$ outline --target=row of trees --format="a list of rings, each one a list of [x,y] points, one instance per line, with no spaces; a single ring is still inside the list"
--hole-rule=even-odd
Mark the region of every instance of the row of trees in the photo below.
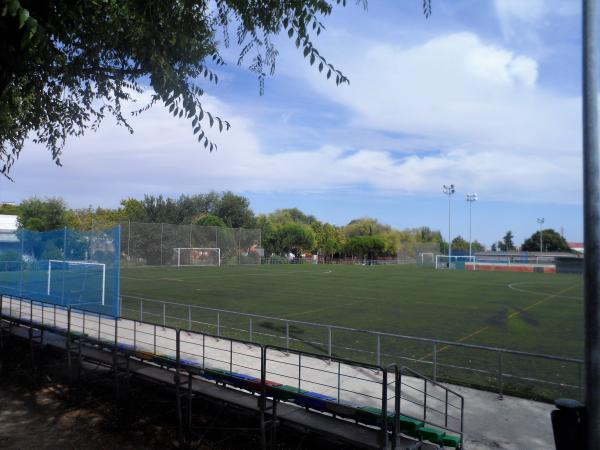
[[[354,219],[342,227],[319,221],[314,215],[308,215],[296,208],[277,210],[269,214],[255,215],[250,208],[248,199],[230,192],[183,195],[176,199],[159,196],[146,195],[142,200],[130,198],[122,201],[117,209],[97,208],[70,209],[62,199],[56,198],[41,199],[33,198],[24,201],[18,206],[3,206],[0,213],[19,215],[19,227],[36,231],[46,231],[65,227],[86,230],[101,226],[110,226],[127,221],[152,223],[195,224],[209,226],[227,227],[260,228],[262,233],[262,244],[266,255],[282,255],[291,252],[295,254],[316,253],[331,257],[342,255],[373,258],[384,256],[395,257],[401,246],[411,244],[413,249],[420,243],[431,244],[437,252],[443,244],[441,233],[425,227],[403,230],[398,230],[371,218]]]
[[[279,209],[269,214],[255,215],[250,207],[248,199],[228,191],[220,193],[214,192],[192,195],[183,195],[178,198],[147,195],[141,200],[130,198],[123,200],[117,209],[97,208],[69,209],[62,199],[54,198],[42,199],[34,198],[24,201],[19,206],[5,205],[0,210],[2,214],[18,214],[21,228],[39,231],[45,231],[66,227],[88,231],[95,226],[109,226],[128,221],[135,222],[185,224],[225,227],[260,228],[262,233],[262,245],[267,255],[316,253],[331,257],[343,255],[372,258],[383,256],[396,257],[401,247],[408,245],[407,255],[414,256],[419,244],[428,244],[437,251],[447,253],[447,245],[440,232],[423,227],[413,229],[397,230],[372,218],[361,218],[353,220],[344,226],[337,226],[318,220],[315,216],[306,214],[297,208]],[[541,230],[544,251],[570,251],[563,237],[552,229]],[[491,246],[492,251],[517,251],[512,232],[508,231],[501,240]],[[539,230],[524,241],[520,249],[524,251],[538,251],[540,244]],[[459,235],[452,240],[453,252],[469,252],[469,242]],[[477,241],[472,241],[471,246],[473,252],[484,251],[485,247]]]
[[[492,244],[491,249],[493,251],[539,251],[564,252],[570,252],[571,250],[567,242],[561,234],[552,229],[544,229],[534,233],[523,242],[523,243],[518,250],[513,241],[514,237],[509,229],[502,239],[496,243]]]

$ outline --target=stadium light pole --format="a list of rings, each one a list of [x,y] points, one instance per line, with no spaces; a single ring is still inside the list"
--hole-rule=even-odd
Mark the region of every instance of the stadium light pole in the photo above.
[[[472,255],[472,203],[478,200],[478,195],[475,193],[469,193],[467,194],[466,195],[466,200],[469,204],[469,256],[471,259]]]
[[[543,239],[542,234],[543,236],[542,227],[542,226],[545,221],[545,219],[543,218],[537,218],[537,222],[539,225],[540,244],[540,253],[543,253]]]
[[[596,0],[583,0],[582,17],[582,104],[583,154],[584,233],[585,256],[584,261],[585,359],[585,438],[584,448],[594,448],[597,444],[600,433],[600,354],[600,186],[600,164],[598,140],[597,69],[598,12]]]
[[[443,185],[443,193],[448,195],[448,257],[449,255],[448,263],[448,267],[450,267],[451,259],[451,202],[451,197],[455,192],[455,188],[453,184],[448,185],[450,186]]]

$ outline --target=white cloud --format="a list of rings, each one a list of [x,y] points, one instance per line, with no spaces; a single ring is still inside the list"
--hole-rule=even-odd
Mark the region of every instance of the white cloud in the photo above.
[[[45,151],[31,143],[14,169],[15,185],[3,181],[3,200],[17,200],[32,195],[62,195],[75,206],[115,203],[121,198],[149,193],[176,194],[229,189],[240,192],[342,191],[366,187],[375,191],[411,194],[438,194],[441,184],[452,182],[469,191],[476,191],[490,200],[551,201],[562,203],[580,203],[580,115],[578,99],[562,97],[537,86],[538,66],[536,60],[501,47],[487,44],[471,33],[458,33],[439,37],[409,49],[347,38],[344,51],[336,52],[336,62],[350,75],[352,85],[336,88],[308,68],[306,78],[318,90],[353,113],[354,117],[343,131],[350,138],[367,130],[371,133],[384,132],[409,136],[399,152],[385,151],[371,143],[349,149],[334,142],[324,142],[315,148],[298,147],[284,152],[265,147],[266,136],[259,135],[257,124],[261,119],[214,98],[208,98],[205,106],[233,123],[231,131],[220,134],[214,130],[209,133],[220,147],[212,155],[196,142],[187,121],[174,119],[159,106],[133,120],[134,136],[106,122],[98,133],[70,140],[63,158],[64,168],[53,168]],[[406,142],[423,143],[407,149]],[[293,122],[287,132],[294,134]],[[282,140],[281,147],[290,147]],[[296,86],[305,87],[300,80]]]
[[[370,149],[351,150],[325,145],[319,148],[276,153],[264,151],[260,138],[253,133],[254,124],[251,119],[234,113],[232,107],[212,98],[206,104],[207,108],[228,118],[235,125],[230,132],[221,134],[211,133],[220,148],[211,154],[197,144],[186,121],[173,119],[163,108],[154,108],[133,123],[136,133],[130,136],[123,128],[105,126],[97,133],[70,142],[63,158],[64,168],[52,168],[48,156],[35,146],[28,146],[15,170],[16,184],[4,184],[3,192],[15,200],[32,195],[60,195],[76,206],[116,204],[118,200],[129,196],[140,197],[146,193],[174,195],[188,193],[230,189],[240,192],[308,192],[339,191],[366,187],[380,193],[438,194],[440,186],[449,179],[462,188],[474,189],[488,199],[547,200],[549,195],[559,202],[571,203],[579,187],[568,184],[578,159],[567,156],[548,158],[541,154],[534,156],[490,147],[476,150],[466,148],[427,154],[414,154],[400,157],[392,152]]]

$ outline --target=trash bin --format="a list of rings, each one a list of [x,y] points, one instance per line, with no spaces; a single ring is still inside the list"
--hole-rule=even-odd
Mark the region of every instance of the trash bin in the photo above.
[[[581,402],[571,399],[557,399],[555,402],[556,409],[551,412],[551,418],[555,443],[556,450],[571,450],[584,448],[584,425],[585,407]]]

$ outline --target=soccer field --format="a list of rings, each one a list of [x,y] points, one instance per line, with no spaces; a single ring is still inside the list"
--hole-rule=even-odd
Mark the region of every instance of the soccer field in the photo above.
[[[316,322],[363,329],[577,358],[581,358],[583,350],[583,318],[582,277],[574,275],[531,273],[449,271],[412,266],[302,265],[265,265],[180,268],[149,267],[122,269],[121,288],[125,315],[135,316],[138,298],[153,299],[310,322]],[[390,339],[381,343],[383,353],[400,354],[411,360],[428,361],[432,358],[430,343],[404,342]],[[451,365],[466,360],[467,365],[488,370],[490,355],[455,348],[442,348],[437,356],[439,362]],[[341,350],[344,346],[371,351],[373,346],[368,337],[336,331],[337,354],[356,357]],[[287,332],[300,342],[326,341],[315,336],[322,331],[293,327]],[[530,363],[506,358],[505,366],[525,376],[531,370]],[[547,366],[557,378],[566,377],[576,385],[576,376],[571,368]],[[146,301],[144,307],[149,319],[160,321],[160,312],[155,304]],[[275,329],[278,325],[265,321],[254,325],[282,335],[284,331]],[[215,319],[200,317],[204,313],[194,311],[194,321],[211,323]],[[243,328],[238,317],[238,322],[230,324],[230,328]],[[222,317],[222,327],[226,329],[226,319]],[[239,332],[235,337],[248,338]],[[180,317],[186,317],[182,309]]]

